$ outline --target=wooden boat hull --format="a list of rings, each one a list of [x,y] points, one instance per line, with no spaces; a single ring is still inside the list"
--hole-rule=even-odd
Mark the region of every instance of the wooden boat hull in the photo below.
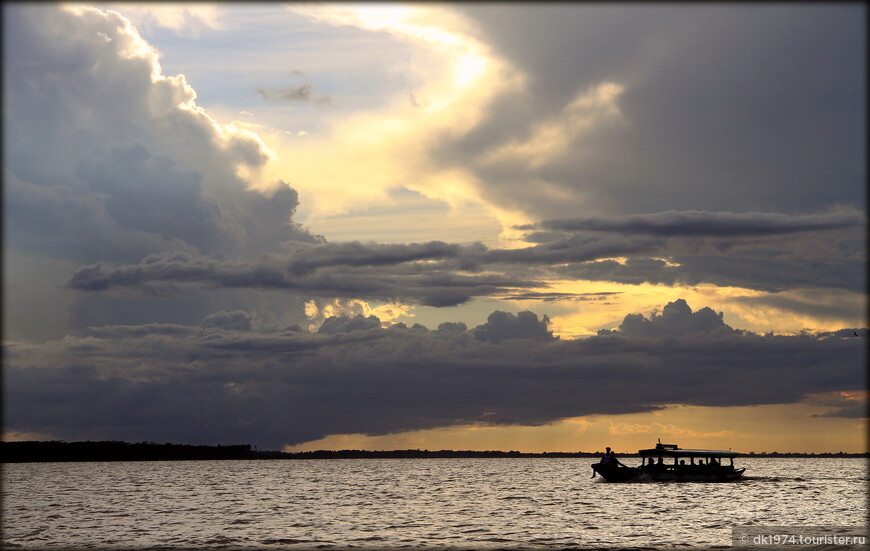
[[[639,467],[613,467],[596,463],[591,465],[594,472],[598,474],[609,482],[641,482],[645,481],[668,482],[727,482],[739,480],[746,468],[736,469],[725,467],[706,469],[706,472],[689,468],[683,469],[643,469]]]

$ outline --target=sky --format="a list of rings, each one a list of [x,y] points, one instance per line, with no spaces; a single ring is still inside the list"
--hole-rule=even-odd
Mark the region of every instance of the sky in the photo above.
[[[810,452],[867,451],[866,5],[862,4],[621,4],[429,3],[245,4],[3,3],[3,439],[109,440],[254,445],[261,449],[493,449],[527,451],[633,451],[661,440],[688,448]]]

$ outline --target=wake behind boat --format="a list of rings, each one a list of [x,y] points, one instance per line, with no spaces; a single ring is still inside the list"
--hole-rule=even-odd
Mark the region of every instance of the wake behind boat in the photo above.
[[[626,467],[614,459],[592,465],[593,471],[610,482],[621,482],[649,480],[653,481],[698,482],[720,482],[735,481],[741,477],[746,468],[735,469],[732,459],[740,454],[736,452],[715,450],[681,449],[676,444],[663,444],[659,442],[655,448],[639,450],[638,452],[642,459],[642,465],[638,467]],[[729,459],[729,465],[723,465],[723,459]]]

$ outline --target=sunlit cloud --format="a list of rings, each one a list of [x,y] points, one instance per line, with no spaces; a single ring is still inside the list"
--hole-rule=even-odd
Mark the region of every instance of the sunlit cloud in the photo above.
[[[537,169],[565,154],[569,147],[576,145],[579,149],[572,148],[572,155],[582,154],[582,144],[574,144],[578,139],[582,139],[583,133],[595,130],[603,124],[613,124],[625,122],[617,104],[624,87],[613,82],[606,82],[580,94],[553,119],[540,123],[534,128],[530,137],[524,141],[515,140],[492,149],[484,154],[480,161],[484,165],[524,163],[528,168]]]
[[[371,316],[377,317],[383,327],[387,327],[400,318],[408,318],[413,317],[413,305],[391,302],[374,306],[361,299],[348,299],[335,298],[331,299],[313,299],[305,303],[304,308],[305,317],[310,321],[307,329],[313,332],[317,330],[328,317],[349,317],[362,316],[367,318]]]
[[[103,5],[109,8],[119,11],[129,18],[136,20],[138,25],[146,26],[151,25],[169,29],[179,33],[195,33],[204,28],[214,30],[220,30],[226,27],[221,17],[218,4],[203,2],[190,3],[158,2],[111,2]]]
[[[357,210],[363,207],[390,203],[389,190],[400,188],[411,189],[429,198],[447,203],[454,210],[482,209],[507,228],[515,222],[529,220],[518,212],[494,207],[481,198],[477,178],[465,167],[433,158],[434,150],[446,139],[455,139],[475,128],[491,101],[504,91],[521,87],[525,77],[473,35],[472,24],[445,6],[405,5],[321,5],[303,4],[290,6],[291,11],[330,25],[348,25],[374,32],[385,32],[413,49],[408,69],[420,86],[412,92],[415,102],[408,102],[407,90],[398,90],[386,107],[372,111],[359,111],[332,122],[329,134],[309,135],[305,142],[290,141],[278,132],[261,129],[269,143],[275,143],[279,158],[272,168],[273,174],[293,182],[305,198],[303,211],[308,223],[316,224],[318,219]]]

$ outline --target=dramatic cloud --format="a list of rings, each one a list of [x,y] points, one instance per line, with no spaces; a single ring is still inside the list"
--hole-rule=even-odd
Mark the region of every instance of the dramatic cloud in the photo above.
[[[183,76],[163,76],[156,53],[119,14],[87,8],[61,8],[45,5],[17,5],[4,10],[4,69],[8,77],[4,90],[4,135],[16,137],[6,142],[4,159],[7,247],[78,261],[131,260],[165,249],[217,253],[248,254],[275,249],[286,240],[314,241],[318,240],[290,221],[299,201],[296,193],[283,182],[269,182],[269,194],[249,190],[271,155],[256,135],[218,123],[195,104],[196,95]]]
[[[709,5],[685,6],[587,5],[558,6],[473,4],[454,7],[474,21],[484,42],[526,77],[526,85],[493,101],[474,132],[441,144],[440,159],[472,168],[486,200],[505,207],[522,209],[531,219],[550,219],[602,212],[612,214],[684,210],[812,212],[841,204],[863,209],[865,203],[866,87],[861,68],[866,65],[865,5]]]
[[[648,412],[673,404],[708,406],[814,403],[823,415],[860,418],[867,331],[853,326],[866,315],[865,35],[863,6],[712,6],[351,5],[131,7],[149,41],[120,13],[67,5],[4,5],[4,246],[8,255],[4,347],[4,430],[59,438],[251,443],[272,448],[348,433],[378,434],[457,425],[538,425],[577,416]],[[309,108],[332,100],[310,81],[343,99],[324,109]],[[680,295],[714,306],[694,311]]]
[[[283,243],[323,241],[291,220],[299,204],[298,193],[282,180],[264,176],[274,154],[252,132],[218,122],[196,104],[196,94],[183,75],[165,76],[158,61],[158,54],[120,14],[88,8],[44,4],[4,6],[3,36],[4,82],[4,248],[18,260],[7,266],[7,277],[19,282],[12,320],[24,315],[32,319],[27,338],[57,338],[59,331],[74,329],[77,322],[92,323],[102,316],[123,323],[164,320],[150,304],[111,306],[93,297],[62,295],[33,308],[48,289],[61,288],[77,265],[98,262],[138,262],[149,254],[164,252],[213,255],[218,258],[243,258],[281,249]],[[42,287],[33,284],[33,270],[47,259],[57,260],[55,270],[41,272]],[[183,308],[199,314],[216,309],[187,296]],[[221,307],[232,310],[237,297],[225,296]],[[10,324],[17,333],[21,326]]]
[[[94,328],[85,336],[47,343],[40,347],[13,345],[6,347],[6,425],[10,430],[50,433],[69,440],[95,438],[197,442],[251,442],[270,449],[341,433],[383,434],[398,431],[472,423],[536,425],[579,415],[641,412],[676,403],[715,406],[792,403],[809,394],[864,387],[865,338],[830,336],[762,336],[734,331],[706,308],[693,313],[684,302],[677,300],[652,319],[628,316],[618,332],[579,340],[555,340],[546,328],[548,322],[527,311],[515,316],[496,311],[485,324],[467,331],[463,324],[445,324],[436,331],[398,326],[383,330],[375,317],[328,318],[317,334],[295,329],[256,331],[219,322],[205,327],[153,325]],[[245,318],[241,314],[224,312],[208,319]]]

